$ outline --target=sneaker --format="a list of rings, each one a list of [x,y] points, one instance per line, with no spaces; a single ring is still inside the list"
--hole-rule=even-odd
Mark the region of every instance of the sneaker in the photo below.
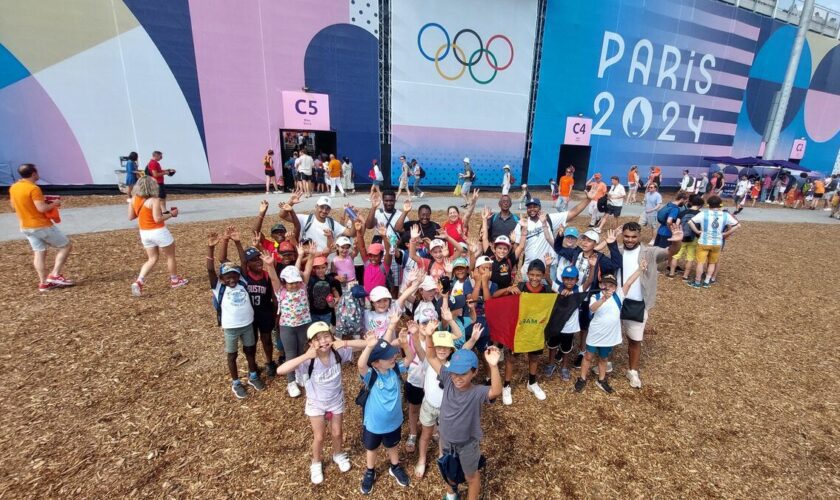
[[[578,377],[575,383],[574,388],[575,392],[579,392],[578,393],[582,392],[585,387],[587,382],[586,379],[585,379]]]
[[[544,370],[544,374],[546,378],[551,378],[554,374],[556,370],[557,366],[556,364],[552,363],[547,365],[546,366]]]
[[[627,370],[626,375],[629,381],[630,386],[633,388],[641,388],[642,384],[637,370]]]
[[[179,277],[170,280],[170,285],[172,289],[174,289],[182,287],[188,284],[189,280],[185,278]]]
[[[687,285],[693,288],[701,288],[702,286],[703,285],[699,282],[695,281],[687,281]]]
[[[508,386],[507,387],[503,387],[502,397],[502,401],[504,405],[512,405],[512,397],[511,388],[512,387]]]
[[[48,275],[46,282],[50,283],[60,287],[65,287],[72,286],[76,283],[63,277],[63,275]]]
[[[270,361],[265,367],[266,374],[269,379],[274,379],[276,376],[277,365],[274,361]]]
[[[296,382],[292,381],[287,384],[287,391],[290,397],[295,398],[299,397],[301,394],[301,392]]]
[[[567,368],[561,368],[561,379],[564,381],[569,381],[570,379],[571,373],[569,369]]]
[[[263,381],[258,377],[249,377],[248,380],[248,384],[258,391],[263,391],[266,387]]]
[[[410,482],[410,478],[401,465],[397,464],[398,465],[391,465],[389,468],[389,475],[395,478],[396,482],[401,486],[405,487],[409,486]]]
[[[527,384],[527,390],[533,393],[537,399],[541,401],[546,399],[546,396],[544,392],[536,382],[533,384]]]
[[[361,484],[360,490],[362,494],[367,495],[371,493],[373,485],[376,479],[376,474],[375,470],[371,469],[367,469],[363,477]]]
[[[573,362],[573,364],[574,368],[579,369],[581,366],[584,357],[584,353],[579,353]]]
[[[348,472],[351,468],[351,463],[348,456],[346,452],[339,452],[341,453],[334,454],[332,458],[333,462],[338,465],[339,471],[343,473]]]
[[[52,289],[57,288],[60,286],[53,283],[46,282],[48,283],[40,283],[38,288],[39,292],[46,292]]]
[[[704,282],[701,284],[702,288],[707,288],[705,289],[711,288],[711,283],[708,281]]]
[[[608,361],[607,364],[606,373],[612,373],[613,371],[613,363]],[[598,369],[597,365],[592,367],[592,371],[594,374],[598,374]]]
[[[614,392],[613,388],[609,385],[606,378],[605,379],[596,381],[596,386],[603,391],[608,394],[612,394]]]
[[[144,283],[138,280],[131,284],[131,291],[132,295],[137,296],[141,296],[144,285]]]
[[[247,392],[245,388],[238,379],[232,383],[232,391],[238,399],[243,399],[247,397]]]
[[[312,483],[316,485],[320,484],[324,481],[322,462],[317,462],[310,465],[310,478]]]

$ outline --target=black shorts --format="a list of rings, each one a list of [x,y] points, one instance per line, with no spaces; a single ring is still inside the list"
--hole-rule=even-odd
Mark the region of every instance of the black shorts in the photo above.
[[[411,384],[406,381],[404,384],[405,392],[404,390],[405,398],[409,403],[414,405],[418,405],[422,404],[425,393],[423,388],[419,388]]]
[[[266,176],[274,177],[275,175],[275,171],[272,169],[265,169],[264,172]]]
[[[564,354],[570,352],[573,346],[574,340],[574,333],[561,333],[554,336],[548,338],[547,345],[549,349],[556,349],[559,347],[560,351]]]
[[[303,173],[300,173],[300,180],[305,181],[311,181],[312,179],[312,175],[308,175]]]
[[[163,199],[165,200],[167,195],[166,194],[165,185],[159,182],[158,187],[159,191],[158,196],[158,198]]]
[[[255,313],[253,324],[255,336],[260,335],[266,335],[270,338],[276,323],[276,317],[271,313],[266,314],[264,313]]]
[[[363,429],[363,435],[362,437],[363,445],[366,450],[373,451],[378,449],[380,445],[384,446],[387,450],[399,444],[401,437],[401,426],[392,431],[384,434],[376,434],[371,432],[366,428]]]
[[[815,193],[814,196],[815,199],[819,199],[823,198],[824,194],[825,193]]]
[[[589,309],[591,301],[587,300],[582,302],[579,310],[579,316],[578,314],[580,329],[584,331],[588,330],[591,319],[590,318],[590,311]]]
[[[669,240],[668,242],[669,237],[658,234],[657,234],[654,242],[654,246],[661,248],[667,248],[672,244]]]
[[[622,214],[621,213],[623,207],[622,206],[618,206],[610,205],[608,203],[605,213],[609,215],[614,215],[612,216],[618,217]]]

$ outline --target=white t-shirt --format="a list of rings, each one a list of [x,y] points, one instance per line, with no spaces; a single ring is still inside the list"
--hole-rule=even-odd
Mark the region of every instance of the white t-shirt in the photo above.
[[[392,251],[397,245],[398,236],[395,230],[395,226],[402,213],[400,210],[395,209],[393,215],[384,213],[384,209],[380,208],[375,211],[375,219],[379,225],[386,227]]]
[[[330,351],[326,366],[319,357],[311,361],[307,361],[298,366],[295,371],[296,380],[305,387],[307,401],[320,403],[326,407],[336,407],[344,400],[344,392],[341,377],[341,364],[337,363],[334,354]],[[336,349],[343,364],[351,361],[353,352],[350,347]],[[312,363],[312,376],[308,376],[310,363]]]
[[[380,183],[384,179],[380,168],[377,164],[373,167],[374,171],[374,176],[376,181],[380,181]]]
[[[308,175],[312,175],[314,161],[311,156],[307,155],[301,155],[295,162],[295,166],[297,171],[303,174]]]
[[[427,360],[423,360],[423,366],[425,371],[424,376],[424,382],[423,386],[424,390],[424,400],[436,408],[440,408],[442,403],[443,394],[443,390],[438,379],[438,374],[434,369],[430,368]],[[427,355],[435,355],[434,350]],[[443,366],[449,366],[448,360]]]
[[[413,349],[413,347],[410,347],[410,353],[405,353],[408,355],[414,354],[408,369],[406,381],[415,387],[420,388],[424,386],[425,382],[426,370],[429,364],[424,360],[422,363]],[[425,351],[425,342],[421,342],[421,348]]]
[[[736,190],[736,196],[740,197],[746,195],[750,188],[751,184],[749,180],[743,180],[738,182]]]
[[[234,288],[227,287],[222,296],[221,305],[221,327],[225,329],[241,328],[253,324],[254,313],[250,298],[247,289],[239,282]],[[218,279],[214,292],[217,300],[224,284]]]
[[[611,297],[604,302],[597,310],[591,320],[585,344],[596,347],[612,347],[622,343],[621,329],[620,308],[615,298]],[[617,288],[614,294],[623,302],[624,297],[621,293],[621,289]],[[591,304],[601,299],[602,293],[600,292],[592,297]]]
[[[366,309],[364,315],[364,324],[365,332],[369,331],[373,331],[379,338],[383,337],[387,330],[389,323],[389,316],[398,311],[398,307],[395,299],[391,301],[389,309],[384,312],[375,312],[377,311]]]
[[[575,308],[571,315],[561,330],[561,333],[576,333],[581,330],[579,320],[579,313],[580,307]],[[581,292],[581,285],[576,285],[573,291],[576,292]],[[558,274],[560,271],[558,269]]]
[[[625,188],[622,184],[612,185],[611,183],[608,193],[608,204],[614,206],[619,207],[623,206],[624,198],[626,194]]]
[[[556,256],[552,247],[543,233],[543,228],[541,220],[534,221],[528,218],[528,222],[526,246],[524,252],[523,274],[527,273],[528,264],[532,261],[538,259],[543,260],[546,253],[550,253],[556,261]],[[549,230],[555,232],[562,226],[566,225],[568,212],[561,212],[547,215],[551,221],[549,225]],[[517,228],[515,232],[515,242],[518,243],[521,239],[521,229]]]
[[[324,230],[333,230],[333,235],[335,239],[342,234],[347,228],[337,220],[334,220],[334,230],[330,227],[329,220],[320,223],[317,218],[313,214],[311,225],[307,231],[304,231],[309,215],[296,214],[301,225],[301,240],[308,238],[312,240],[319,249],[326,249],[328,241],[327,237],[324,233]]]
[[[619,286],[623,286],[624,281],[638,269],[639,265],[638,266],[639,255],[641,251],[641,245],[638,245],[634,250],[625,250],[622,256],[623,262],[622,269],[619,273]],[[637,279],[631,286],[630,290],[628,291],[627,298],[638,301],[643,300],[643,296],[641,283],[642,279]]]

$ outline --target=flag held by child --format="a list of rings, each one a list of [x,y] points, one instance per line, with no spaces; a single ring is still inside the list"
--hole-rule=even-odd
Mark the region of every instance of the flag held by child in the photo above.
[[[516,353],[526,353],[540,350],[544,347],[545,339],[545,330],[551,316],[557,296],[556,294],[540,294],[524,293],[519,295],[514,295],[493,299],[486,302],[485,313],[492,341],[499,343]]]

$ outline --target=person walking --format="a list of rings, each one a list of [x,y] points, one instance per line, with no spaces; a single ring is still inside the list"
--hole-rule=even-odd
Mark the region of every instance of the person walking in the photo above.
[[[470,199],[473,181],[475,180],[475,173],[471,165],[469,157],[465,157],[463,161],[464,165],[464,172],[459,173],[459,179],[463,181],[461,192],[464,202],[461,207],[466,208],[470,203]]]
[[[555,208],[560,212],[567,211],[569,202],[571,198],[574,182],[573,171],[570,167],[566,169],[564,176],[559,179],[559,195],[555,205]]]
[[[424,192],[421,190],[420,185],[422,179],[425,175],[421,166],[416,159],[412,159],[411,163],[412,169],[412,174],[414,178],[412,191],[414,196],[424,197]]]
[[[399,186],[396,195],[397,200],[404,190],[406,194],[410,198],[411,192],[410,194],[408,183],[408,179],[410,175],[410,168],[407,162],[405,155],[400,156],[401,167],[401,171],[399,179]]]
[[[20,230],[26,237],[34,253],[34,266],[39,278],[38,291],[45,292],[55,288],[73,286],[74,282],[65,278],[62,272],[72,247],[70,240],[52,222],[58,218],[58,210],[61,205],[60,201],[46,199],[37,183],[40,177],[35,164],[27,163],[19,166],[18,171],[21,179],[9,188],[10,204],[19,221]],[[52,271],[48,274],[46,268],[46,255],[48,247],[56,247],[57,251]]]
[[[263,160],[266,194],[270,194],[269,186],[273,184],[274,192],[275,194],[280,192],[276,178],[276,173],[274,167],[274,151],[270,148],[264,156]]]
[[[632,165],[628,173],[628,190],[627,201],[629,204],[633,204],[637,202],[636,196],[639,186],[639,181],[638,166],[636,165]]]
[[[508,164],[503,167],[503,178],[501,187],[503,196],[509,195],[510,188],[513,180],[511,173],[511,168]]]
[[[125,183],[125,192],[130,198],[132,189],[137,180],[139,172],[137,163],[139,154],[133,151],[126,157],[125,168],[126,172]]]
[[[162,202],[165,211],[165,206],[167,194],[165,188],[165,176],[171,176],[175,174],[175,169],[163,169],[160,164],[160,160],[164,157],[161,151],[154,151],[152,154],[152,158],[147,165],[146,170],[146,174],[154,178],[158,185],[158,194],[157,196]]]
[[[329,154],[328,173],[328,182],[330,190],[330,196],[334,197],[336,193],[336,188],[341,191],[342,194],[345,198],[347,196],[344,188],[342,184],[342,167],[341,163],[334,154]]]

